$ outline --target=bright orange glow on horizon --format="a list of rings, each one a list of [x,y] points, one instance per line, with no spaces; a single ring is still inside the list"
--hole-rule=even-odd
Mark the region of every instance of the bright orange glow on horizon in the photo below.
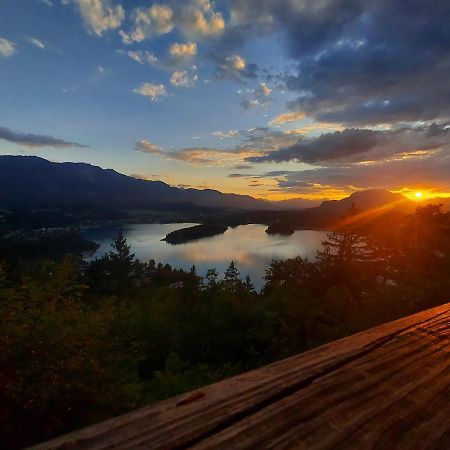
[[[404,188],[404,189],[392,192],[403,194],[407,198],[415,201],[430,200],[442,198],[450,198],[450,192],[438,192],[430,188],[426,189],[414,189]]]
[[[289,193],[281,192],[265,194],[267,193],[252,194],[243,188],[242,192],[257,198],[274,201],[285,200],[297,198],[301,198],[307,200],[322,200],[326,199],[339,200],[349,196],[355,191],[350,191],[346,192],[336,189],[325,189],[321,192],[317,192],[313,194]],[[393,193],[399,193],[411,200],[417,201],[438,199],[441,198],[450,198],[450,192],[436,192],[432,190],[419,190],[403,189],[401,190],[392,190]]]
[[[284,200],[297,199],[299,198],[307,200],[313,200],[320,201],[332,199],[335,200],[339,200],[349,196],[352,192],[346,193],[325,190],[323,193],[312,194],[290,193],[286,193],[284,192],[263,194],[261,193],[257,195],[246,192],[246,194],[251,195],[257,198],[272,201],[280,201]]]

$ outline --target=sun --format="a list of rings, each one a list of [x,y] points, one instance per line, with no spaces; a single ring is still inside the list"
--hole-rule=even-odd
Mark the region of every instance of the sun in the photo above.
[[[418,192],[414,192],[416,193],[414,194],[417,199],[421,199],[423,197],[423,193],[419,191]]]

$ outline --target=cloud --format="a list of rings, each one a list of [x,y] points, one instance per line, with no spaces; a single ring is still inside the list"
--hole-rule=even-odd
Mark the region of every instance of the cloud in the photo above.
[[[328,134],[324,134],[315,139],[307,140],[300,140],[292,146],[271,152],[264,156],[250,159],[251,162],[278,162],[295,160],[300,162],[313,163],[321,162],[327,160],[347,157],[350,155],[358,154],[367,152],[372,149],[377,145],[377,132],[372,130],[350,129]]]
[[[290,134],[280,131],[271,129],[267,127],[257,127],[245,130],[233,130],[222,132],[215,132],[212,134],[220,139],[227,137],[236,139],[240,142],[230,151],[238,152],[243,151],[250,151],[259,155],[262,155],[270,151],[292,145],[298,140],[298,135]]]
[[[189,62],[192,58],[196,56],[197,52],[197,44],[194,42],[189,42],[187,43],[174,43],[170,46],[169,51],[170,56],[173,63],[177,64]]]
[[[159,58],[154,53],[149,51],[133,50],[124,51],[120,49],[115,51],[119,54],[122,54],[127,56],[140,64],[148,64],[153,67],[164,70],[173,70],[179,66],[185,65],[196,55],[197,49],[197,45],[194,43],[185,43],[187,44],[174,43],[169,48],[168,56]],[[197,67],[193,65],[191,68],[196,72]]]
[[[95,83],[96,82],[109,76],[112,74],[112,71],[109,69],[101,65],[99,65],[95,68],[95,72],[94,75],[92,79]]]
[[[293,171],[281,170],[277,170],[275,171],[270,171],[265,173],[264,176],[267,177],[276,177],[285,176],[290,173],[295,172]]]
[[[148,8],[141,8],[137,9],[133,12],[134,20],[133,18],[134,25],[133,29],[129,34],[121,30],[120,34],[124,43],[129,45],[133,42],[140,42],[149,37],[161,35],[171,32],[174,26],[173,19],[174,13],[171,7],[167,5],[161,5],[156,3]]]
[[[124,43],[129,45],[133,42],[141,42],[146,39],[169,33],[176,28],[183,36],[193,39],[214,38],[220,35],[225,30],[225,22],[221,13],[216,12],[212,3],[208,0],[188,0],[182,3],[172,0],[165,4],[154,4],[148,8],[136,8],[132,14],[133,18],[133,25],[131,31],[127,32],[121,30],[120,34]]]
[[[215,77],[219,79],[233,79],[241,82],[245,79],[256,79],[258,75],[257,74],[258,68],[256,64],[248,64],[245,58],[237,54],[226,55],[215,52],[212,52],[210,56],[212,60],[216,62]]]
[[[237,94],[242,97],[240,104],[242,110],[247,110],[253,107],[259,107],[266,108],[270,106],[271,102],[268,98],[272,90],[264,83],[260,83],[256,89],[238,89]]]
[[[290,133],[271,129],[267,127],[258,127],[245,130],[216,131],[211,134],[220,140],[227,139],[234,139],[238,141],[237,145],[227,148],[203,147],[190,147],[168,152],[161,152],[161,156],[166,159],[181,161],[196,166],[204,166],[229,167],[238,170],[249,170],[253,167],[247,162],[254,160],[261,163],[260,159],[277,150],[294,145],[300,136],[294,133]]]
[[[137,142],[136,141],[135,147],[134,147],[136,151],[138,151],[150,154],[161,154],[162,152],[160,148],[151,142],[147,140],[141,140]]]
[[[152,153],[159,153],[164,159],[180,161],[195,166],[228,167],[237,170],[249,170],[253,167],[247,163],[259,163],[268,161],[281,162],[296,161],[315,166],[313,170],[296,171],[278,170],[266,172],[263,176],[250,174],[238,174],[231,177],[276,178],[279,190],[290,189],[295,191],[322,192],[328,185],[333,186],[333,191],[327,191],[328,196],[341,195],[352,190],[350,182],[358,184],[350,175],[362,173],[365,178],[372,168],[396,166],[400,167],[400,163],[406,167],[426,170],[428,162],[432,161],[438,167],[438,158],[445,160],[450,159],[450,124],[443,123],[383,130],[357,129],[347,129],[341,132],[326,133],[318,137],[307,138],[292,131],[285,132],[265,127],[260,127],[244,130],[217,131],[212,134],[219,139],[235,139],[239,143],[231,148],[191,147],[168,152],[159,152],[151,146]],[[342,179],[344,183],[339,191],[339,183]],[[364,187],[364,179],[358,182]],[[332,173],[335,181],[329,179]],[[373,175],[371,183],[376,184]],[[340,174],[345,174],[345,178],[340,178]],[[382,170],[377,170],[377,177]],[[450,167],[450,163],[442,167]]]
[[[249,158],[249,162],[281,162],[294,161],[315,164],[342,162],[360,162],[378,160],[401,154],[406,155],[410,153],[415,154],[419,152],[429,152],[442,148],[450,149],[449,145],[450,127],[446,124],[432,124],[428,126],[409,127],[387,130],[357,129],[350,129],[323,134],[318,137],[307,139],[301,138],[293,145],[269,152],[263,156]]]
[[[297,99],[289,104],[290,109],[304,111],[306,115],[319,121],[341,123],[348,127],[420,121],[441,121],[450,118],[450,104],[447,100],[450,96],[449,58],[450,38],[448,27],[450,20],[450,9],[447,1],[440,0],[399,2],[395,0],[323,0],[315,2],[284,0],[272,1],[250,0],[232,0],[230,8],[230,22],[227,33],[227,42],[235,48],[243,47],[250,37],[272,33],[282,34],[289,57],[295,64],[294,70],[280,75]]]
[[[219,138],[220,139],[237,138],[240,136],[240,132],[237,130],[230,130],[226,131],[215,131],[211,134],[214,136]]]
[[[164,158],[168,159],[181,161],[196,166],[234,167],[236,169],[250,169],[252,166],[244,162],[252,157],[262,156],[268,151],[276,149],[286,145],[291,145],[297,140],[297,136],[287,134],[280,131],[274,131],[263,127],[246,130],[234,130],[227,132],[215,132],[212,134],[222,140],[225,137],[233,137],[239,141],[238,145],[229,148],[199,147],[194,147],[184,148],[163,154]]]
[[[248,164],[238,164],[231,167],[235,170],[250,170],[254,167]]]
[[[282,191],[301,194],[318,193],[333,190],[341,190],[344,194],[359,189],[374,189],[378,188],[396,191],[404,189],[429,189],[436,192],[450,192],[450,161],[448,153],[441,152],[420,158],[384,160],[368,164],[350,165],[318,168],[313,170],[307,170],[288,173],[277,181],[278,188]]]
[[[45,49],[46,47],[44,43],[40,40],[36,38],[29,38],[29,42],[35,46],[41,49]]]
[[[190,74],[187,70],[183,70],[185,71],[176,71],[172,73],[170,80],[170,82],[173,86],[178,87],[189,87],[193,86],[196,82],[198,78],[197,74],[195,73]]]
[[[437,192],[450,192],[450,123],[435,123],[413,127],[407,126],[383,130],[357,129],[347,129],[342,132],[326,133],[316,138],[302,139],[290,146],[282,147],[278,150],[266,152],[262,155],[249,157],[246,161],[255,163],[268,161],[279,162],[296,161],[315,166],[310,169],[270,171],[261,176],[265,178],[275,178],[277,183],[276,192],[284,193],[334,197],[347,194],[358,189],[382,188],[391,190],[414,189],[425,189]]]
[[[303,112],[292,112],[288,113],[284,113],[277,116],[269,122],[272,124],[277,125],[282,125],[289,122],[292,122],[301,120],[305,118],[305,113]]]
[[[267,97],[271,94],[272,90],[267,86],[265,82],[264,82],[260,84],[260,91],[263,96]]]
[[[318,122],[314,122],[292,130],[286,130],[286,133],[292,133],[302,135],[314,135],[320,132],[327,132],[342,131],[346,128],[336,123]]]
[[[204,37],[212,37],[220,35],[225,30],[225,22],[221,13],[214,11],[213,4],[208,0],[191,0],[182,9],[179,21],[181,27],[186,34]]]
[[[131,45],[134,41],[132,37],[131,33],[128,33],[122,30],[119,30],[119,33],[118,33],[121,38],[123,44],[124,43],[126,45]]]
[[[232,71],[241,71],[245,69],[246,67],[246,62],[244,58],[236,54],[235,55],[231,55],[226,57],[225,60],[226,66]]]
[[[133,90],[134,93],[144,96],[149,97],[151,101],[157,101],[161,97],[167,96],[167,93],[164,84],[159,84],[143,83],[141,86]]]
[[[4,57],[6,58],[12,56],[16,51],[16,44],[4,38],[0,38],[0,57]]]
[[[231,173],[227,175],[229,176],[227,177],[232,178],[253,178],[253,175],[238,173]]]
[[[246,130],[240,130],[239,135],[241,142],[237,147],[240,148],[252,149],[258,153],[263,154],[270,151],[274,151],[278,149],[292,145],[297,142],[298,136],[294,134],[291,134],[276,130],[273,130],[267,127],[257,127]]]
[[[257,74],[258,68],[255,63],[250,64],[240,55],[236,53],[232,54],[226,54],[216,51],[212,51],[209,56],[216,65],[215,74],[215,78],[224,80],[231,79],[237,81],[242,82],[246,79],[256,79],[258,75]]]
[[[121,53],[126,54],[129,58],[139,63],[139,64],[143,64],[147,63],[150,65],[155,65],[158,63],[158,59],[152,52],[146,51],[123,51],[121,50],[117,52]]]
[[[85,148],[87,146],[72,142],[69,142],[61,139],[46,135],[40,135],[27,133],[17,132],[5,127],[0,127],[0,139],[17,144],[33,148],[34,147],[42,147],[65,148]]]
[[[83,19],[89,30],[100,36],[106,31],[119,28],[124,20],[125,18],[125,11],[121,5],[115,5],[109,0],[72,0],[76,5]]]
[[[206,147],[193,147],[189,148],[185,148],[172,152],[168,152],[164,155],[166,159],[177,160],[196,166],[214,166],[218,167],[231,166],[237,164],[245,158],[255,154],[252,150],[244,149],[218,149]]]
[[[50,7],[54,6],[53,2],[50,0],[39,0],[39,2],[45,4],[45,5]]]

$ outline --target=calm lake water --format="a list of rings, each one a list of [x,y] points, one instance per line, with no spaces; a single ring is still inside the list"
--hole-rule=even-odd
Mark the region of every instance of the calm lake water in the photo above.
[[[199,274],[204,276],[209,268],[215,268],[221,276],[232,260],[236,263],[243,278],[248,274],[257,288],[262,287],[264,274],[272,259],[284,259],[297,256],[307,257],[313,259],[326,236],[326,231],[300,230],[289,236],[269,235],[265,232],[267,226],[255,224],[244,225],[228,229],[224,234],[179,245],[172,245],[160,240],[172,231],[194,225],[186,223],[178,224],[128,224],[123,226],[122,230],[136,257],[143,262],[153,259],[158,263],[169,264],[175,268],[180,268],[188,270],[195,265]],[[89,229],[83,233],[87,238],[96,242],[101,246],[93,257],[101,256],[110,249],[111,242],[118,230],[116,226]]]

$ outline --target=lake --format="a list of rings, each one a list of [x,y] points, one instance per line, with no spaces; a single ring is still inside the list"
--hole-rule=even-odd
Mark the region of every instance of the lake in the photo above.
[[[170,232],[196,224],[184,223],[175,224],[127,224],[122,226],[122,230],[136,257],[143,262],[153,259],[158,263],[169,264],[173,267],[188,270],[195,265],[199,274],[204,276],[209,268],[215,268],[222,276],[232,259],[236,264],[243,278],[248,274],[257,288],[262,287],[265,271],[269,266],[272,259],[283,259],[298,256],[314,259],[316,253],[321,247],[321,243],[326,237],[326,232],[310,230],[299,230],[290,236],[272,235],[265,233],[267,226],[257,224],[243,225],[228,229],[224,234],[178,245],[171,245],[161,240]],[[89,239],[99,244],[99,248],[93,257],[101,256],[111,249],[110,247],[113,237],[117,234],[118,226],[109,226],[86,230],[83,234]]]

